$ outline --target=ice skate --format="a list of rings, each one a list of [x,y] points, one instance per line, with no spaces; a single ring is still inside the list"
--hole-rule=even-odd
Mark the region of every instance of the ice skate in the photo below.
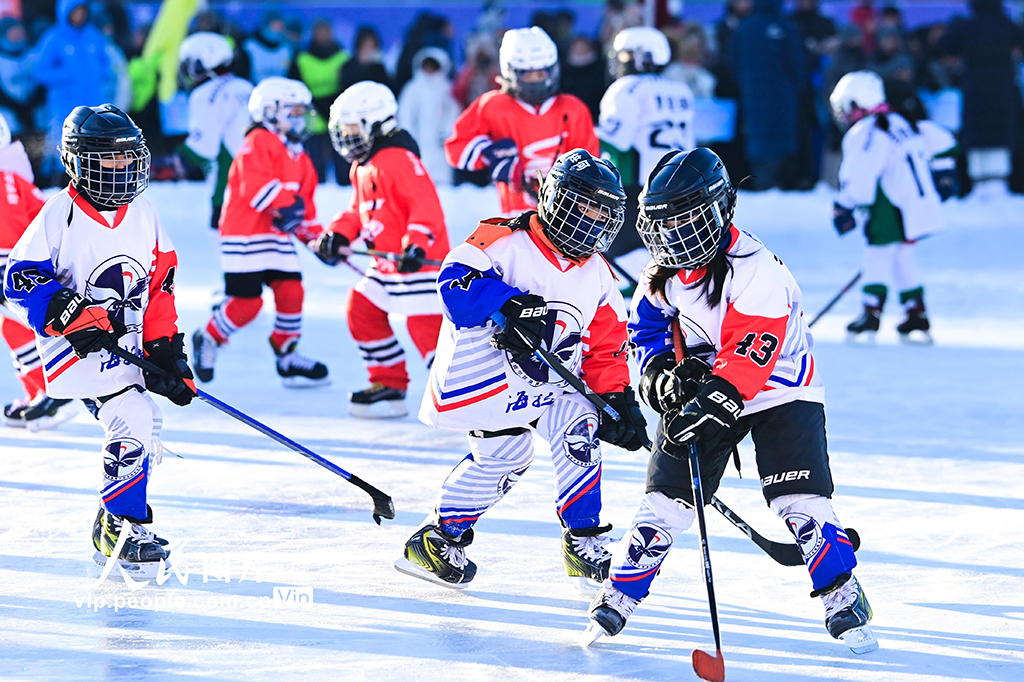
[[[408,412],[405,401],[406,391],[391,388],[379,383],[373,383],[370,387],[350,394],[350,403],[349,412],[352,417],[371,419],[378,418],[394,418],[406,416]]]
[[[130,577],[140,579],[150,579],[155,578],[159,569],[159,562],[163,560],[165,570],[170,567],[169,557],[171,552],[165,548],[168,542],[143,526],[152,520],[152,510],[147,506],[148,517],[143,520],[113,515],[101,507],[98,511],[93,527],[94,561],[102,567],[113,556],[124,524],[128,523],[130,527],[128,537],[115,558],[118,565],[125,570]]]
[[[55,399],[41,394],[21,411],[20,416],[24,423],[24,427],[33,432],[50,429],[74,417],[76,412],[76,407],[73,399]]]
[[[821,595],[826,611],[825,625],[830,635],[837,639],[841,639],[854,653],[861,654],[876,650],[878,646],[877,640],[869,626],[873,613],[864,593],[855,577],[849,576],[847,580],[832,590]]]
[[[278,356],[276,368],[284,386],[290,388],[310,388],[330,385],[331,381],[329,376],[327,367],[322,363],[301,355],[296,351],[297,341],[293,340],[284,345],[280,350],[275,347],[275,352]]]
[[[905,317],[897,327],[902,343],[909,345],[932,345],[933,340],[930,334],[930,324],[922,305],[907,308]]]
[[[9,427],[20,428],[26,428],[23,412],[30,404],[32,400],[26,397],[17,400],[12,403],[5,406],[4,411],[5,424]]]
[[[192,355],[194,372],[197,379],[204,383],[211,381],[214,375],[214,367],[218,346],[216,340],[204,330],[200,329],[195,331],[192,337],[193,351]]]
[[[473,530],[469,529],[456,539],[446,534],[435,525],[429,524],[419,529],[406,543],[403,558],[396,560],[394,566],[399,572],[450,588],[464,589],[475,576],[477,569],[476,565],[466,557],[465,548],[473,542]]]
[[[608,578],[612,556],[607,546],[614,541],[605,535],[613,526],[607,526],[584,529],[564,529],[562,535],[562,556],[567,575],[572,578],[577,589],[585,593],[595,593],[599,591],[603,582]]]
[[[877,307],[869,306],[865,306],[862,315],[847,326],[847,339],[848,343],[856,345],[870,345],[875,343],[875,335],[879,329],[881,309]]]
[[[582,646],[588,646],[604,635],[613,636],[619,633],[624,627],[628,618],[641,601],[632,598],[615,588],[610,580],[606,580],[601,589],[590,605],[588,616],[591,622],[585,631],[581,640]]]

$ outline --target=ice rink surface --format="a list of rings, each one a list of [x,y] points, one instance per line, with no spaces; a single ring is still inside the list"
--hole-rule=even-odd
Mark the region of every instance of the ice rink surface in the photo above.
[[[365,387],[365,376],[344,321],[344,296],[357,275],[345,267],[330,269],[305,256],[307,294],[302,351],[330,365],[332,387],[298,392],[279,387],[268,342],[273,306],[222,350],[209,392],[285,433],[393,496],[398,517],[378,528],[371,520],[369,497],[355,487],[198,401],[183,409],[158,398],[166,419],[163,439],[169,450],[149,487],[157,532],[173,542],[176,569],[162,585],[129,586],[114,574],[100,584],[89,538],[99,484],[101,427],[85,412],[51,432],[0,429],[0,680],[446,680],[696,680],[688,660],[693,647],[714,651],[694,529],[681,539],[623,633],[584,650],[577,645],[588,603],[563,577],[549,463],[542,455],[509,495],[480,521],[470,553],[480,572],[467,591],[458,593],[398,574],[391,565],[427,513],[442,479],[467,450],[464,435],[434,431],[410,417],[389,422],[355,421],[346,414],[347,392]],[[863,537],[858,575],[874,608],[880,651],[859,657],[828,636],[805,569],[779,566],[709,508],[710,540],[728,681],[881,680],[1024,680],[1024,268],[1024,199],[983,203],[966,200],[947,205],[948,229],[919,246],[936,346],[911,348],[896,343],[897,308],[890,303],[876,347],[845,345],[844,325],[859,312],[859,295],[853,291],[815,327],[816,361],[826,383],[829,443],[839,518]],[[830,222],[831,195],[825,190],[804,194],[741,194],[736,225],[758,235],[789,266],[802,287],[810,316],[859,269],[859,236],[837,238]],[[203,185],[159,184],[148,190],[177,246],[180,327],[187,334],[206,321],[220,278]],[[643,493],[645,455],[605,447],[603,519],[624,533]],[[786,530],[763,503],[749,441],[743,444],[744,479],[730,467],[718,496],[775,541],[790,541]],[[462,188],[442,192],[453,243],[465,237],[478,219],[498,213],[493,191]],[[347,190],[322,187],[317,204],[324,221],[348,202]],[[410,411],[415,412],[427,378],[419,362],[411,361]],[[20,391],[12,372],[0,373],[0,393],[10,402]]]

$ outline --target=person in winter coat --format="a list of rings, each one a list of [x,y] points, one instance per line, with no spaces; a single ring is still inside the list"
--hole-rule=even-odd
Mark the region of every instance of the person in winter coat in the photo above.
[[[285,77],[288,73],[293,57],[293,49],[285,34],[286,28],[283,16],[277,10],[270,10],[264,13],[260,28],[254,36],[245,41],[244,50],[249,60],[251,82],[258,83],[270,77]]]
[[[576,96],[587,106],[595,123],[599,120],[601,99],[607,87],[607,64],[598,51],[595,43],[588,36],[576,35],[569,44],[562,68],[561,84],[563,92]]]
[[[726,64],[739,85],[739,105],[742,112],[746,154],[755,178],[755,189],[766,189],[777,185],[784,167],[797,150],[800,94],[804,85],[805,55],[799,29],[781,14],[781,0],[754,0],[752,13],[738,25],[729,45]]]
[[[962,82],[963,100],[961,143],[967,153],[968,173],[978,190],[984,194],[1006,192],[1006,177],[1010,174],[1011,150],[1014,146],[1021,105],[1020,92],[1015,81],[1013,52],[1024,48],[1024,31],[1006,16],[999,0],[971,0],[973,15],[970,19],[954,21],[939,43],[940,52],[962,56],[964,71]]]
[[[38,85],[34,77],[34,67],[37,55],[31,49],[24,26],[20,21],[12,17],[0,18],[0,103],[12,134],[17,135],[24,129],[31,129],[35,127],[35,111],[45,99],[45,93]]]
[[[451,133],[460,109],[451,94],[451,84],[448,78],[451,64],[447,53],[440,48],[428,47],[417,52],[413,61],[414,76],[404,87],[398,100],[397,122],[399,127],[409,132],[418,144],[422,162],[435,184],[452,184],[452,169],[445,157],[443,142]]]
[[[357,32],[354,50],[354,58],[346,62],[341,71],[341,91],[346,90],[355,83],[368,80],[384,84],[391,88],[391,80],[383,63],[383,56],[379,32],[371,26],[361,26]]]
[[[462,109],[466,108],[479,97],[489,91],[499,89],[497,78],[500,74],[498,56],[498,46],[489,34],[476,34],[468,39],[465,47],[466,61],[456,77],[451,92]]]
[[[49,117],[42,172],[44,181],[53,180],[62,173],[57,154],[64,118],[77,106],[92,106],[104,103],[106,93],[110,91],[115,77],[107,53],[105,36],[93,25],[89,23],[89,5],[83,0],[59,0],[57,8],[57,23],[42,36],[39,44],[35,75],[37,82],[46,88]]]

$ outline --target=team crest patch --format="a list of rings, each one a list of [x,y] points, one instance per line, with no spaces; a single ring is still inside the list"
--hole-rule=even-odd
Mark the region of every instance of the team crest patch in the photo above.
[[[120,481],[132,478],[141,471],[146,459],[143,445],[138,441],[132,438],[123,437],[109,443],[105,446],[104,459],[104,471],[108,479]]]
[[[664,529],[657,525],[647,522],[640,522],[633,529],[631,535],[627,552],[627,560],[633,566],[639,569],[647,569],[659,565],[671,547],[673,541],[671,535]]]
[[[798,513],[791,513],[786,515],[787,526],[795,538],[804,557],[814,556],[825,542],[820,528],[814,519],[806,514]]]
[[[509,492],[509,491],[528,469],[529,465],[500,476],[497,487],[499,495],[503,496]]]
[[[599,449],[599,441],[597,437],[598,419],[592,416],[584,416],[568,429],[564,438],[567,457],[579,466],[590,467],[600,464]]]
[[[119,255],[108,259],[95,268],[87,280],[84,296],[105,308],[111,318],[116,319],[124,325],[128,332],[141,332],[145,305],[148,300],[149,275],[139,262],[127,255]]]
[[[577,373],[581,365],[582,357],[583,316],[580,310],[570,304],[558,301],[549,302],[543,344],[559,362],[573,373]],[[506,356],[514,373],[533,387],[549,384],[554,387],[564,387],[568,384],[562,379],[542,361],[535,357],[522,361],[514,361],[506,351]]]

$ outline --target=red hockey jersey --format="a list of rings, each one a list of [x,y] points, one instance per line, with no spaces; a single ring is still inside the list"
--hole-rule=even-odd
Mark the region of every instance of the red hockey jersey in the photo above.
[[[3,200],[0,204],[0,266],[6,263],[9,253],[45,203],[45,198],[41,191],[19,174],[11,171],[2,171],[0,175],[3,185]]]
[[[435,187],[418,156],[405,146],[391,146],[378,150],[367,162],[352,164],[350,178],[354,190],[349,207],[333,218],[329,229],[345,236],[351,242],[362,238],[370,248],[399,254],[409,244],[417,244],[426,250],[426,258],[441,261],[447,255],[450,247],[443,213]],[[384,273],[394,272],[394,264],[382,259],[376,259],[374,269]],[[425,266],[421,271],[437,270],[437,266]]]
[[[515,139],[525,182],[533,182],[538,170],[545,174],[549,171],[558,155],[575,148],[583,148],[595,156],[599,156],[599,142],[595,133],[591,116],[586,106],[574,95],[560,94],[548,99],[541,107],[535,108],[511,95],[498,91],[491,91],[479,97],[457,118],[452,135],[445,142],[446,157],[453,167],[472,171],[484,168],[481,152],[492,142],[507,138]],[[536,200],[521,189],[505,183],[497,183],[502,210],[506,214],[518,213],[536,207]]]
[[[222,250],[222,265],[225,272],[254,272],[268,270],[295,272],[299,269],[295,247],[290,235],[276,229],[272,222],[278,210],[292,205],[298,195],[305,201],[305,222],[294,234],[300,241],[306,243],[316,238],[322,230],[316,219],[314,194],[318,180],[316,172],[308,156],[301,148],[291,149],[278,135],[262,126],[251,129],[230,167],[224,205],[219,224]]]

